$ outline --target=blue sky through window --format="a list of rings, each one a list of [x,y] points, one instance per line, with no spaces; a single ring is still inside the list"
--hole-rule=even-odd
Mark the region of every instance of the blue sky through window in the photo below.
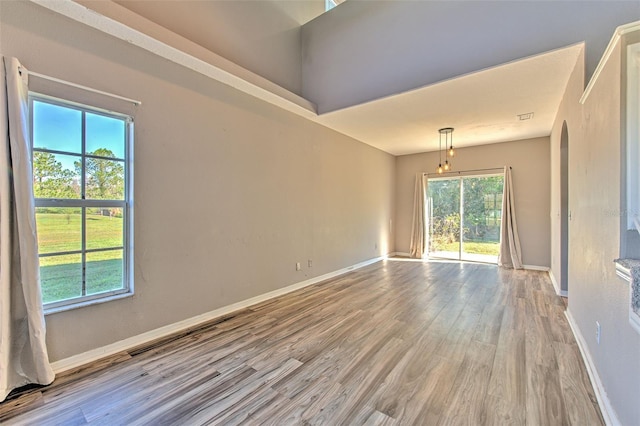
[[[120,159],[124,159],[125,139],[125,122],[122,120],[95,114],[86,113],[86,149],[87,153],[92,153],[101,147],[112,151],[115,157]]]
[[[60,162],[65,169],[74,171],[74,161],[79,161],[82,150],[82,113],[78,110],[35,100],[33,104],[33,147],[38,148],[73,153],[79,155],[56,155],[56,160]],[[87,112],[85,116],[86,134],[86,153],[92,153],[101,147],[110,150],[117,159],[124,159],[125,153],[125,121],[117,118],[108,117]]]
[[[82,116],[81,112],[76,110],[42,102],[33,101],[33,120],[34,124],[33,133],[33,144],[34,148],[42,148],[81,154],[82,133]]]

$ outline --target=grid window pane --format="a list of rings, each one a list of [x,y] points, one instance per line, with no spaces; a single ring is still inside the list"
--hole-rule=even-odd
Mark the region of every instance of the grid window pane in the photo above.
[[[33,101],[33,144],[34,148],[42,148],[46,149],[80,154],[82,146],[82,112],[78,110],[48,103],[39,101]]]
[[[113,160],[106,160],[87,157],[85,161],[86,166],[85,173],[86,184],[85,195],[87,199],[115,200],[124,200],[125,168],[123,161]]]
[[[40,254],[62,252],[78,251],[82,249],[82,234],[81,209],[77,208],[53,208],[36,208],[36,220],[38,235],[38,246]]]
[[[43,298],[43,303],[48,303],[78,297],[82,295],[82,256],[78,254],[71,255],[49,256],[40,258],[40,269],[41,283]]]
[[[123,250],[98,251],[86,254],[86,288],[87,294],[93,294],[108,291],[123,289],[123,272],[124,268],[123,261]]]
[[[91,208],[86,210],[86,249],[99,249],[123,247],[124,225],[122,209],[118,208]]]
[[[125,159],[125,123],[123,120],[90,113],[86,113],[86,152],[93,155],[121,159]]]
[[[48,152],[35,151],[33,154],[33,176],[34,196],[37,198],[52,198],[75,199],[81,198],[80,186],[81,156],[72,155],[56,154]]]

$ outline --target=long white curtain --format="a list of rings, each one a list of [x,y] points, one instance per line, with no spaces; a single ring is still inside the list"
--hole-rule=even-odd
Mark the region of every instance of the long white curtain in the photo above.
[[[505,165],[504,176],[503,200],[501,224],[500,245],[500,251],[498,259],[498,264],[503,267],[517,269],[523,269],[521,254],[521,248],[518,233],[516,220],[514,194],[511,173],[511,167]]]
[[[415,179],[414,206],[413,211],[412,230],[410,244],[410,256],[413,258],[423,258],[428,247],[428,218],[427,211],[428,205],[427,201],[428,179],[427,175],[423,173],[417,173]]]
[[[45,323],[42,305],[39,274],[37,240],[33,196],[30,148],[27,73],[15,58],[3,58],[4,66],[0,67],[2,86],[0,102],[0,131],[3,136],[0,142],[0,401],[5,399],[11,390],[30,383],[49,384],[54,380],[54,374],[49,362],[45,339]]]

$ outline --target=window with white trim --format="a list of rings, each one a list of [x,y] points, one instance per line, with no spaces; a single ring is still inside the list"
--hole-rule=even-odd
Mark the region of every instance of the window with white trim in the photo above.
[[[132,249],[132,206],[133,192],[132,149],[133,119],[129,116],[32,93],[29,98],[32,142],[33,177],[41,282],[45,311],[56,310],[113,298],[133,292],[131,269]]]

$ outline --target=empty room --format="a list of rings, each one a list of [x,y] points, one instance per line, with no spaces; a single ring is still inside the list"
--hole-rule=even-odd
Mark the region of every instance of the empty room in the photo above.
[[[231,0],[0,0],[1,100],[0,211],[0,423],[10,425],[616,425],[640,426],[640,2],[632,1]]]

